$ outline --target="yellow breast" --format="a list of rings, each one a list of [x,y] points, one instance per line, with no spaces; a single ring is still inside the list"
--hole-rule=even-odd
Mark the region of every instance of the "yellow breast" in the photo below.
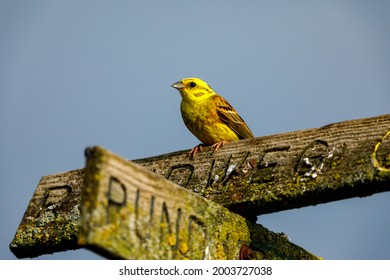
[[[188,129],[203,143],[206,145],[211,145],[218,142],[223,141],[234,141],[239,140],[239,138],[234,131],[230,129],[227,125],[221,122],[217,113],[216,108],[213,103],[211,97],[201,101],[193,102],[191,100],[187,100],[183,99],[181,103],[181,112],[183,120]]]

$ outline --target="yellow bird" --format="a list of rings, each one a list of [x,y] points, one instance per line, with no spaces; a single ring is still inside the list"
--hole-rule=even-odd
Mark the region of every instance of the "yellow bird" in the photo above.
[[[234,108],[221,96],[216,93],[207,83],[200,79],[196,78],[186,78],[171,85],[172,87],[179,90],[182,98],[181,105],[181,112],[183,120],[188,129],[205,145],[211,145],[215,152],[227,142],[243,139],[254,138],[253,134],[244,121],[238,114]],[[202,143],[192,149],[189,154],[194,157],[198,151],[202,151]]]

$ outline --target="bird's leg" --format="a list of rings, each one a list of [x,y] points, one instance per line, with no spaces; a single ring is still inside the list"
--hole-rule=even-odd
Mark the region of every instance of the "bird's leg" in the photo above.
[[[203,150],[204,145],[203,144],[199,144],[192,149],[191,150],[188,154],[190,157],[194,158],[198,152],[202,152]],[[217,152],[218,150],[224,146],[224,145],[228,142],[223,140],[223,141],[218,142],[211,145],[211,148],[214,150],[213,153]]]
[[[187,154],[191,157],[194,158],[198,152],[202,152],[203,148],[203,144],[200,144],[198,145],[191,149],[191,151]]]
[[[223,147],[227,142],[228,141],[224,141],[225,140],[215,143],[211,146],[214,150],[214,153],[218,151],[218,149]]]

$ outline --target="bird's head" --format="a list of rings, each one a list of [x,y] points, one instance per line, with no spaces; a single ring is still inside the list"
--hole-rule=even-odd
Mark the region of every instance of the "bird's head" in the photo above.
[[[198,100],[196,101],[202,100],[216,93],[213,90],[207,83],[202,80],[198,78],[185,78],[180,81],[173,84],[172,85],[173,88],[178,89],[183,99],[192,100]]]

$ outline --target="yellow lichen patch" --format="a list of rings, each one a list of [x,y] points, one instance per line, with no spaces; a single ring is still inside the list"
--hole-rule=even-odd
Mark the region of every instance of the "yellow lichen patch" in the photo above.
[[[239,240],[239,236],[240,237],[238,233],[236,231],[232,231],[230,237],[234,242],[238,242],[236,241]]]
[[[176,244],[176,239],[175,235],[171,233],[168,238],[168,244],[171,246],[175,246]]]
[[[216,245],[216,254],[215,256],[217,260],[223,260],[227,259],[226,255],[224,251],[223,245],[220,243]]]
[[[179,250],[181,254],[184,254],[188,252],[188,247],[187,243],[182,242],[179,247]]]
[[[384,164],[377,159],[377,152],[379,148],[381,145],[390,134],[390,129],[375,146],[374,151],[371,155],[371,161],[374,167],[378,169],[380,171],[386,172],[390,171],[390,168],[388,168],[387,163],[387,162],[389,155],[386,156],[385,159],[386,164]]]
[[[168,224],[167,223],[161,222],[160,224],[160,228],[163,229],[167,228],[168,226]]]

